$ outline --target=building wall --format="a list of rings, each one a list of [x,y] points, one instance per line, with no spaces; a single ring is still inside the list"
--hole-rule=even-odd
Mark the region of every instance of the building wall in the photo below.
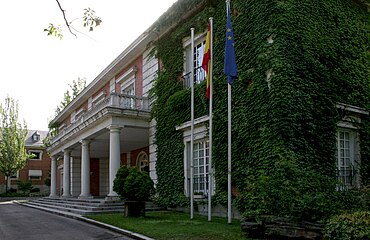
[[[158,59],[154,58],[151,58],[149,55],[150,49],[143,53],[143,96],[144,96],[148,97],[150,89],[153,87],[153,82],[155,78],[158,71],[158,65],[159,67]],[[155,127],[156,123],[154,119],[150,122],[149,134],[148,139],[149,137],[149,149],[148,147],[149,164],[150,176],[152,180],[156,183],[157,179],[156,168],[156,145],[154,144],[155,134]],[[152,98],[151,103],[153,100]]]
[[[137,69],[137,71],[135,75],[135,95],[138,96],[142,96],[143,94],[143,56],[141,55],[134,60],[133,60],[131,64],[121,70],[115,77],[115,79],[118,79],[130,69],[135,66]],[[121,92],[120,85],[121,84],[116,84],[116,92],[119,93]]]
[[[39,188],[41,193],[49,194],[50,188],[44,184],[45,179],[49,178],[50,171],[51,167],[51,160],[49,156],[46,151],[47,150],[36,148],[27,148],[26,146],[26,151],[35,150],[41,150],[42,152],[42,156],[41,160],[28,160],[24,168],[20,170],[19,171],[19,178],[17,179],[11,180],[11,188],[17,189],[17,180],[24,182],[29,180],[29,170],[41,170],[42,172],[41,180],[31,180],[34,188]],[[5,184],[5,176],[1,174],[0,175],[0,192],[4,192],[6,187]]]

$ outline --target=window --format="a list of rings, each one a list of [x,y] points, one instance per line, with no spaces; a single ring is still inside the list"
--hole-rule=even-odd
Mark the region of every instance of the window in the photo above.
[[[183,140],[185,148],[184,155],[184,177],[184,189],[186,196],[190,195],[191,188],[190,184],[191,178],[191,165],[193,166],[193,193],[197,195],[199,194],[205,197],[209,195],[209,148],[208,129],[209,116],[203,116],[194,120],[194,133],[193,137],[194,141],[193,150],[193,164],[190,163],[191,149],[191,122],[189,121],[182,124],[176,127],[176,130],[183,131]],[[216,183],[213,175],[211,172],[211,184],[212,186],[211,195],[215,194]],[[214,167],[211,171],[214,172]]]
[[[339,129],[337,132],[337,146],[336,157],[337,177],[340,182],[345,186],[354,186],[356,182],[356,176],[355,153],[355,131],[348,129]]]
[[[132,108],[134,107],[135,89],[135,78],[137,70],[137,68],[136,67],[132,67],[127,71],[119,78],[117,79],[117,83],[120,84],[121,90],[121,92],[123,96],[121,99],[121,101],[120,105],[126,108]]]
[[[209,142],[208,140],[206,141],[199,141],[194,143],[193,152],[193,184],[194,182],[193,189],[194,193],[199,193],[205,195],[208,193],[208,181],[209,153]]]
[[[29,170],[28,172],[29,180],[41,180],[42,174],[42,170]]]
[[[140,152],[140,153],[137,158],[137,166],[140,170],[141,171],[148,172],[149,174],[149,164],[148,155],[144,152]]]
[[[12,180],[16,180],[19,179],[19,171],[16,172],[16,173],[10,176],[11,181]]]
[[[196,37],[195,36],[194,45],[194,81],[195,85],[200,83],[206,79],[206,73],[202,67],[201,67],[203,59],[205,43],[205,39],[206,35],[202,34]],[[185,68],[185,73],[183,77],[184,85],[184,87],[190,87],[191,63],[190,64],[191,54],[191,40],[188,40],[188,41],[184,43],[185,47],[185,63],[184,70]]]
[[[37,132],[35,132],[32,137],[34,142],[36,142],[40,141],[40,134]]]
[[[30,150],[28,151],[30,155],[31,153],[32,155],[32,157],[31,155],[30,160],[42,160],[42,151],[40,150]]]

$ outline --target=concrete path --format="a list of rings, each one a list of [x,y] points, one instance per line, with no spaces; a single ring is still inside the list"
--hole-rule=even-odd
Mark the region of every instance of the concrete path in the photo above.
[[[117,231],[113,231],[105,227],[93,225],[76,219],[69,218],[30,208],[19,205],[12,202],[0,202],[0,240],[7,240],[77,240],[130,240],[135,238],[128,237]]]

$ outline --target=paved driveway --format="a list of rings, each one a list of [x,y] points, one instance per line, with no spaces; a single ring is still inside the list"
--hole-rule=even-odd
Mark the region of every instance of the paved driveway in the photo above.
[[[132,239],[111,231],[80,221],[60,216],[46,212],[22,206],[9,202],[0,202],[0,239],[4,240],[80,240],[127,240]]]

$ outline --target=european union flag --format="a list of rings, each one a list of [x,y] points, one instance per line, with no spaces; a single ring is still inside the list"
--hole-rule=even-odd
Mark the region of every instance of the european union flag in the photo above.
[[[231,5],[227,4],[227,13],[226,34],[225,52],[224,65],[224,72],[228,77],[228,83],[231,85],[234,81],[234,80],[237,76],[237,70],[235,53],[234,44],[234,38],[231,21],[230,14],[230,6]]]

